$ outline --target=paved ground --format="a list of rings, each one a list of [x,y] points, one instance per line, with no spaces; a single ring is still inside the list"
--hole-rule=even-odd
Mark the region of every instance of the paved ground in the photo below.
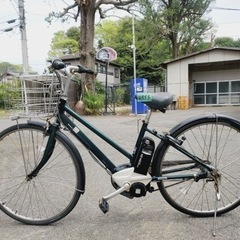
[[[227,239],[236,240],[240,239],[240,225],[239,208],[217,219],[217,235],[215,238],[211,236],[213,218],[196,218],[190,217],[179,212],[169,206],[158,192],[149,194],[144,198],[134,199],[130,200],[122,196],[118,196],[109,201],[110,207],[110,212],[104,215],[98,207],[98,200],[103,196],[113,191],[109,177],[91,158],[87,152],[80,144],[77,145],[85,163],[87,178],[86,192],[81,198],[75,209],[64,219],[50,226],[28,226],[17,222],[0,212],[0,236],[1,240],[31,240],[41,240],[45,239],[54,240],[64,239],[99,240],[110,240],[114,239],[119,240],[135,239],[139,240],[158,239],[164,240],[209,239],[225,240]],[[137,125],[141,116],[100,116],[98,117],[87,117],[87,119],[111,137],[130,151],[133,147],[137,134]],[[157,112],[153,114],[151,124],[152,127],[159,131],[167,131],[177,123],[189,117],[210,112],[224,113],[240,119],[240,107],[219,107],[217,108],[196,108],[184,111],[176,110],[169,111],[165,114]],[[103,144],[101,141],[97,139],[99,146],[104,148],[114,158],[115,163],[122,163],[126,160]],[[13,123],[8,119],[0,119],[0,131]]]

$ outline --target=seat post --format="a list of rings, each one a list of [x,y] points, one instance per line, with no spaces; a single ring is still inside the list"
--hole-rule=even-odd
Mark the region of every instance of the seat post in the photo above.
[[[147,123],[148,124],[150,120],[152,112],[152,110],[150,107],[147,111],[145,118],[145,123]]]

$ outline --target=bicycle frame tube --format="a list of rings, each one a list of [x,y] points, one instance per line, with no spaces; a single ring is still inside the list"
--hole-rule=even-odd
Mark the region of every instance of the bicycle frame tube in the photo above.
[[[138,136],[135,146],[132,160],[131,164],[133,165],[136,159],[137,154],[135,153],[137,153],[140,146],[143,138],[145,134],[147,131],[150,132],[151,132],[148,128],[148,121],[143,121],[142,126],[138,135]]]
[[[175,139],[174,139],[168,135],[166,135],[166,138],[170,145],[191,159],[196,163],[207,169],[209,171],[213,171],[214,169],[214,167],[203,162],[203,160],[194,155],[190,153],[186,150],[180,145],[175,142]]]
[[[90,151],[94,154],[103,165],[113,173],[115,172],[116,168],[114,164],[98,147],[81,131],[79,127],[77,127],[75,123],[69,119],[69,117],[65,115],[64,111],[65,111],[71,116],[102,139],[119,152],[127,158],[132,162],[133,155],[128,152],[121,147],[100,131],[91,125],[91,124],[76,113],[69,107],[65,104],[65,100],[60,100],[59,115],[59,117],[64,125],[68,128],[79,141]]]
[[[60,99],[59,108],[59,117],[64,125],[69,129],[72,133],[90,152],[94,154],[103,165],[112,173],[116,172],[116,167],[114,163],[88,138],[76,125],[65,113],[66,112],[84,126],[90,130],[99,137],[123,155],[130,160],[131,166],[133,166],[135,159],[136,153],[146,132],[148,132],[161,140],[168,142],[172,146],[177,149],[196,163],[197,163],[209,170],[213,170],[212,167],[202,162],[202,160],[188,152],[184,149],[178,144],[166,135],[160,135],[155,131],[148,128],[148,120],[143,122],[141,129],[136,142],[134,152],[131,154],[124,149],[116,143],[103,133],[97,129],[82,117],[76,113],[67,105],[65,99]],[[151,112],[150,112],[147,118],[150,118]]]
[[[151,129],[148,128],[144,131],[146,131],[163,141],[169,144],[174,148],[188,157],[193,160],[193,162],[200,165],[205,168],[209,171],[213,171],[215,169],[214,167],[203,162],[203,160],[192,154],[184,149],[178,141],[178,140],[174,138],[167,134],[163,135],[158,134],[157,132]]]

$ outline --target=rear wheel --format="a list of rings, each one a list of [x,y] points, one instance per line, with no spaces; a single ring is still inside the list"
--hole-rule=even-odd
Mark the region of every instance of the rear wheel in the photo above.
[[[36,176],[30,179],[27,177],[37,165],[41,159],[45,150],[48,137],[45,133],[44,128],[40,126],[21,124],[9,128],[0,133],[0,152],[1,156],[0,165],[0,209],[4,211],[9,216],[19,221],[29,224],[41,225],[55,222],[66,216],[74,207],[78,201],[81,193],[83,191],[85,178],[84,174],[84,170],[80,156],[73,146],[70,141],[65,135],[58,131],[55,137],[56,141],[54,150],[48,161]]]
[[[207,174],[209,176],[199,180],[196,179],[182,178],[171,180],[164,180],[158,183],[159,188],[163,196],[167,201],[171,205],[178,210],[186,214],[201,217],[213,216],[216,208],[218,215],[228,212],[240,205],[240,124],[235,120],[223,116],[215,117],[210,118],[208,117],[202,117],[196,120],[187,122],[176,129],[171,133],[171,136],[183,142],[182,147],[192,154],[203,160],[207,163],[215,167],[216,171]],[[157,176],[175,176],[185,174],[195,174],[204,173],[205,169],[194,163],[191,159],[168,144],[165,143],[157,150],[154,169]],[[216,202],[217,197],[220,197],[219,201]]]

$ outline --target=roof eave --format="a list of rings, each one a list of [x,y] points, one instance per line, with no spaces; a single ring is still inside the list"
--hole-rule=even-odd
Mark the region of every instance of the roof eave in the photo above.
[[[178,61],[192,57],[198,55],[208,52],[215,50],[223,50],[236,51],[240,51],[240,48],[226,47],[213,47],[215,48],[211,48],[197,52],[183,56],[183,57],[176,58],[165,62],[161,64],[162,67],[166,69],[168,64]]]

